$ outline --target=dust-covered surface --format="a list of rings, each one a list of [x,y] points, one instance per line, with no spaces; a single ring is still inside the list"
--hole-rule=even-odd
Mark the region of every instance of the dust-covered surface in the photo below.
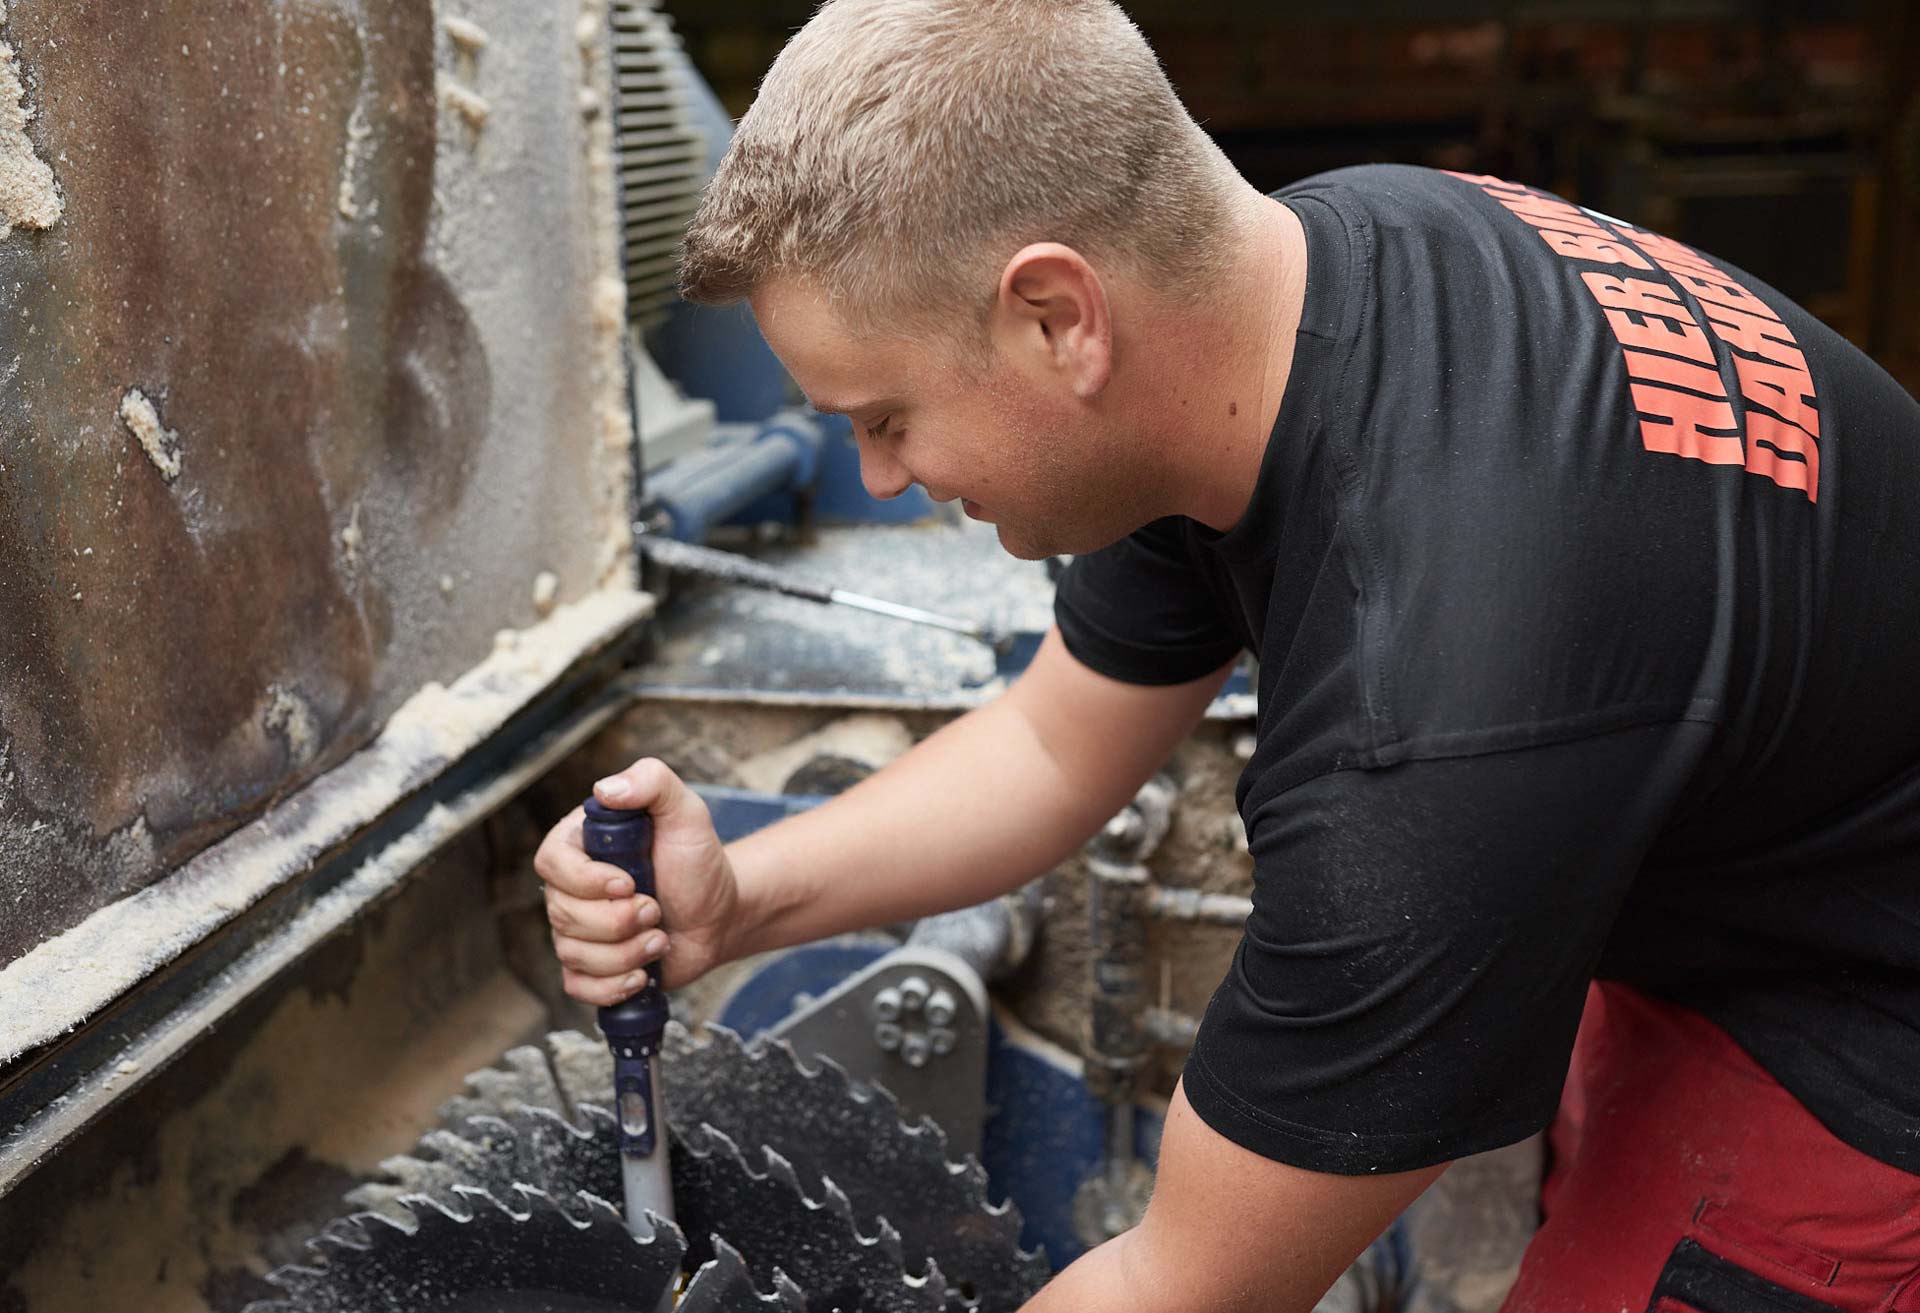
[[[373,744],[260,819],[212,847],[165,879],[92,913],[83,922],[36,945],[0,970],[0,1065],[69,1031],[267,894],[476,746],[568,666],[647,614],[645,595],[609,589],[570,605],[447,687],[430,683],[397,711]],[[280,734],[296,741],[295,711],[277,718]],[[286,694],[276,689],[268,716]]]
[[[364,744],[426,682],[451,680],[489,654],[495,632],[535,620],[535,576],[551,574],[556,605],[631,576],[626,558],[627,432],[599,0],[560,5],[464,0],[453,26],[411,0],[341,0],[299,5],[207,6],[188,0],[16,0],[6,5],[0,73],[0,204],[11,206],[27,174],[51,186],[0,247],[0,609],[0,964],[154,880]],[[488,103],[483,133],[436,93],[446,77]]]
[[[940,630],[748,588],[681,581],[663,617],[659,652],[643,673],[648,682],[675,688],[745,691],[860,693],[900,697],[944,695],[966,687],[991,687],[996,672],[993,652],[981,642]],[[1006,555],[989,525],[932,523],[823,529],[808,544],[765,549],[756,556],[816,582],[987,624],[996,630],[1042,632],[1052,623],[1052,587],[1043,564]]]
[[[0,39],[0,238],[6,237],[15,228],[48,229],[61,218],[63,206],[52,168],[37,152],[26,128],[35,113],[12,45]],[[0,25],[8,18],[4,5],[0,5]]]
[[[549,1023],[538,1003],[505,972],[485,892],[486,844],[472,836],[423,869],[395,901],[317,951],[297,972],[115,1108],[93,1131],[0,1201],[0,1308],[13,1313],[60,1313],[80,1309],[138,1310],[142,1313],[230,1313],[271,1292],[259,1278],[267,1267],[302,1259],[301,1241],[343,1210],[342,1191],[375,1172],[381,1159],[410,1147],[471,1070],[493,1063],[503,1050],[537,1036]]]

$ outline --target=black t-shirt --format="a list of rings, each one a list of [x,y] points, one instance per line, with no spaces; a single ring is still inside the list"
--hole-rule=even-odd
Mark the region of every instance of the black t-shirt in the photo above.
[[[1341,1174],[1410,1169],[1520,1139],[1552,1119],[1590,978],[1615,978],[1704,1013],[1724,1028],[1842,1139],[1886,1162],[1920,1172],[1920,406],[1868,358],[1756,278],[1688,248],[1514,184],[1397,165],[1327,173],[1276,194],[1303,220],[1309,254],[1305,306],[1289,382],[1248,513],[1226,534],[1174,517],[1075,562],[1060,583],[1056,613],[1069,650],[1093,669],[1136,684],[1190,681],[1250,648],[1259,656],[1257,747],[1238,788],[1255,862],[1254,913],[1185,1068],[1187,1097],[1210,1126],[1264,1156]]]

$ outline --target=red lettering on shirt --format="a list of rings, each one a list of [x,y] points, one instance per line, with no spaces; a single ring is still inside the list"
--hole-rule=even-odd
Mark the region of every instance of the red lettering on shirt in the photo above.
[[[1719,305],[1707,305],[1708,321],[1719,338],[1740,349],[1800,369],[1806,369],[1805,357],[1794,344],[1795,339],[1782,323]]]
[[[1746,400],[1765,407],[1815,438],[1819,437],[1819,416],[1811,404],[1815,401],[1811,376],[1803,369],[1796,369],[1736,354],[1733,358],[1742,393]]]
[[[1723,275],[1712,278],[1671,270],[1676,282],[1703,302],[1744,311],[1749,314],[1771,319],[1777,319],[1772,310],[1749,292],[1728,280]]]
[[[1817,501],[1819,464],[1817,443],[1801,429],[1754,410],[1745,416],[1748,441],[1746,467],[1749,471],[1769,478],[1781,487],[1797,489],[1806,493],[1810,501]],[[1799,461],[1784,459],[1778,453],[1790,453],[1800,457]]]
[[[1535,198],[1515,199],[1497,198],[1504,207],[1536,228],[1575,232],[1603,239],[1611,236],[1596,223],[1571,206],[1557,204],[1552,207],[1543,207],[1533,202]]]
[[[1653,266],[1633,248],[1620,242],[1574,234],[1542,230],[1541,235],[1549,247],[1564,256],[1652,271]]]
[[[1717,362],[1714,348],[1697,324],[1674,322],[1665,317],[1649,318],[1642,322],[1635,322],[1626,311],[1608,308],[1603,312],[1616,337],[1624,347],[1637,347],[1677,354],[1711,367]]]
[[[1630,376],[1635,378],[1689,389],[1712,397],[1725,398],[1727,394],[1718,370],[1643,351],[1623,350]]]
[[[1817,501],[1820,427],[1815,385],[1803,351],[1782,318],[1758,296],[1703,255],[1680,242],[1578,208],[1515,183],[1486,176],[1447,171],[1479,189],[1532,228],[1558,255],[1587,264],[1632,268],[1655,277],[1628,277],[1584,268],[1578,273],[1620,346],[1645,449],[1719,465],[1736,465]],[[1705,319],[1683,298],[1681,290],[1695,298]],[[1728,395],[1729,364],[1738,395]]]
[[[1624,278],[1593,272],[1583,272],[1581,278],[1601,306],[1646,316],[1653,315],[1688,324],[1697,324],[1692,314],[1672,288],[1664,284],[1640,278]]]
[[[1667,388],[1635,384],[1629,386],[1640,417],[1641,436],[1646,450],[1671,454],[1715,464],[1746,464],[1746,456],[1737,418],[1727,401],[1697,397]]]

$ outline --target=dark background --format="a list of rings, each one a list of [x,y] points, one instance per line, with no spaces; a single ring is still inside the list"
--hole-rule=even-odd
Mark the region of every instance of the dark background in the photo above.
[[[1913,390],[1920,391],[1920,4],[1909,0],[1544,0],[1538,3],[1388,0],[1122,0],[1152,42],[1189,107],[1254,183],[1267,190],[1324,169],[1367,161],[1400,161],[1487,172],[1547,188],[1591,207],[1664,232],[1759,274],[1871,352]],[[664,0],[695,61],[736,116],[786,37],[812,13],[810,0]]]

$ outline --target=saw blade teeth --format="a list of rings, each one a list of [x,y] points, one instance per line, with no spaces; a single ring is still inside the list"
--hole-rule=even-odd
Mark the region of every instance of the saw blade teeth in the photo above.
[[[743,1257],[723,1239],[715,1236],[713,1243],[714,1255],[695,1272],[675,1309],[675,1313],[749,1313],[754,1310],[769,1313],[806,1313],[806,1301],[795,1286],[777,1269],[774,1274],[774,1291],[770,1294],[760,1292]]]
[[[803,1187],[791,1162],[770,1146],[762,1146],[762,1158],[767,1171],[763,1174],[777,1180],[803,1198],[807,1198],[808,1193]],[[851,1225],[851,1209],[843,1195],[835,1189],[828,1200],[815,1206],[826,1206],[836,1200],[844,1208],[848,1220]]]

